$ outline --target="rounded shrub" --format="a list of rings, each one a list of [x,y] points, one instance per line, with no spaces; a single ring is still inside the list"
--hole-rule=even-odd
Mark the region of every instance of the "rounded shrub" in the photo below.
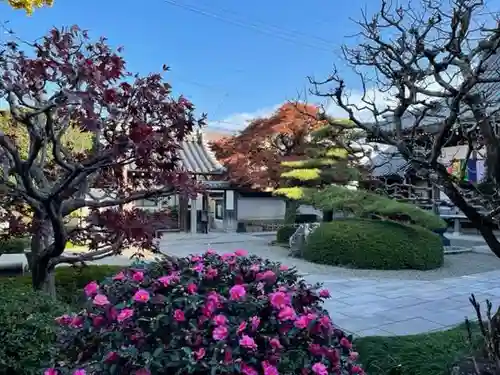
[[[21,254],[25,252],[25,249],[29,248],[30,244],[29,238],[17,237],[14,237],[6,239],[0,239],[0,254]]]
[[[295,232],[297,229],[296,227],[291,225],[287,225],[282,227],[278,229],[276,237],[276,241],[279,243],[288,243],[290,238]]]
[[[444,251],[439,235],[419,226],[408,225],[391,221],[360,219],[344,219],[322,224],[308,237],[303,254],[305,259],[314,262],[333,265],[343,265],[357,268],[378,269],[410,269],[425,270],[437,268],[443,265]]]
[[[57,326],[53,319],[69,310],[64,304],[56,303],[46,295],[32,291],[30,286],[20,285],[13,279],[2,279],[0,285],[0,337],[1,341],[0,350],[0,374],[4,375],[15,374],[21,374],[25,375],[40,374],[40,366],[48,362],[56,337]]]
[[[220,256],[212,251],[199,255],[153,263],[136,268],[128,268],[101,283],[91,282],[84,289],[89,302],[79,314],[59,317],[61,328],[58,339],[57,354],[53,359],[53,368],[46,370],[52,374],[66,374],[81,373],[100,375],[109,374],[200,375],[223,374],[267,375],[280,374],[325,374],[329,373],[360,374],[364,371],[354,363],[358,354],[352,351],[351,339],[334,327],[327,313],[321,306],[322,300],[329,297],[328,292],[307,284],[299,278],[295,270],[252,256],[248,258],[242,249],[233,253]]]

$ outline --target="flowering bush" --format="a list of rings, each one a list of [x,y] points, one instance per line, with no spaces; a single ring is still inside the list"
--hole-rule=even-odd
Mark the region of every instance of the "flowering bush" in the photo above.
[[[209,250],[205,254],[154,263],[138,268],[126,269],[101,283],[91,282],[83,289],[88,298],[88,306],[78,314],[61,316],[57,320],[61,326],[52,368],[45,371],[45,375],[133,374],[137,375],[156,374],[193,374],[197,375],[214,374],[274,375],[279,374],[321,375],[334,374],[363,374],[362,369],[354,363],[358,354],[353,352],[350,338],[334,327],[326,311],[320,307],[322,300],[329,297],[328,291],[319,289],[320,285],[310,286],[299,278],[295,270],[253,256],[247,257],[243,250],[221,256]]]

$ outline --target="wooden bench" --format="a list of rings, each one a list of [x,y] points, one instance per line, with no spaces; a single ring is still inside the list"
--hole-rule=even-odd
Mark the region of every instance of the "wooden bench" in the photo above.
[[[457,213],[455,214],[442,214],[439,216],[443,219],[449,219],[453,220],[454,225],[453,226],[453,234],[458,236],[461,232],[461,222],[464,221],[469,221],[469,219],[463,214]]]

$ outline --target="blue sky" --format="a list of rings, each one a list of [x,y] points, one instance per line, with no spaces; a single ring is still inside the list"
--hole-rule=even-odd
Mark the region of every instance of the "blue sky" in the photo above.
[[[334,62],[338,62],[338,50],[345,37],[356,33],[356,28],[350,18],[357,18],[369,0],[311,0],[307,2],[276,0],[231,1],[227,0],[56,0],[53,8],[38,10],[31,18],[0,3],[0,21],[9,20],[12,28],[25,39],[33,39],[44,34],[53,26],[68,26],[75,24],[90,31],[92,37],[107,36],[111,44],[124,46],[129,70],[145,74],[154,71],[159,71],[164,63],[173,69],[166,77],[172,84],[176,93],[182,93],[192,100],[199,111],[208,113],[209,119],[224,128],[239,128],[245,119],[268,112],[284,101],[298,98],[299,93],[307,87],[306,75],[324,76],[329,73]],[[371,8],[379,1],[370,0]]]

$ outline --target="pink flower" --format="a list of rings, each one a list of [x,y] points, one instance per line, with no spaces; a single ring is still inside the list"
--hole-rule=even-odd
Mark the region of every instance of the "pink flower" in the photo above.
[[[312,371],[317,375],[328,375],[328,371],[326,367],[323,363],[319,362],[316,362],[312,367]]]
[[[214,320],[213,318],[214,322],[217,326],[226,325],[228,321],[227,319],[224,315],[220,314],[216,316],[215,315]]]
[[[44,375],[57,375],[58,373],[58,371],[57,370],[53,368],[50,368],[44,371]]]
[[[91,281],[91,282],[87,284],[84,288],[84,291],[87,296],[91,296],[98,292],[99,286],[96,281]]]
[[[192,255],[191,257],[191,261],[194,262],[199,262],[203,259],[198,255]]]
[[[237,330],[237,333],[240,334],[246,329],[247,325],[247,324],[244,320],[239,326]]]
[[[239,345],[248,349],[255,349],[257,348],[257,344],[255,343],[254,339],[250,337],[247,335],[243,335],[241,339],[239,341]]]
[[[104,317],[100,316],[96,316],[92,319],[92,323],[94,327],[100,327],[105,321]]]
[[[219,326],[215,328],[212,335],[213,339],[219,341],[225,340],[228,335],[228,328],[225,326]]]
[[[164,287],[167,287],[172,280],[172,277],[170,276],[163,276],[159,278],[158,277],[158,281],[163,284]]]
[[[55,318],[56,323],[57,323],[61,325],[69,325],[72,320],[72,317],[66,314]]]
[[[330,298],[330,293],[327,289],[323,289],[319,291],[319,296],[323,298]]]
[[[257,330],[260,324],[260,318],[256,316],[254,316],[250,318],[252,330]]]
[[[125,279],[125,275],[123,271],[120,272],[113,277],[113,280],[119,281]]]
[[[215,278],[218,274],[218,273],[217,269],[211,268],[213,267],[208,267],[206,270],[205,274],[206,278],[210,280]]]
[[[277,309],[280,309],[290,304],[290,299],[288,295],[283,292],[276,292],[270,294],[270,302],[273,307]]]
[[[235,251],[235,255],[238,256],[247,256],[248,254],[248,252],[246,250],[242,249],[238,249]]]
[[[69,325],[73,328],[80,328],[83,326],[84,318],[80,316],[74,316],[71,321]]]
[[[288,266],[284,265],[280,265],[280,268],[279,266],[280,271],[286,271],[290,268]]]
[[[262,364],[263,370],[264,368],[264,375],[279,375],[279,373],[276,367],[271,365],[266,361],[265,360]]]
[[[270,344],[273,348],[274,349],[281,349],[282,347],[281,343],[280,342],[279,338],[273,338],[270,340]]]
[[[194,352],[194,357],[195,355],[196,360],[200,360],[201,359],[205,356],[206,352],[204,348],[202,348],[198,349],[198,350]]]
[[[318,344],[311,344],[310,343],[309,348],[310,353],[314,355],[315,356],[320,356],[324,354],[324,351],[322,347]]]
[[[272,283],[276,282],[277,279],[276,275],[273,271],[269,270],[256,274],[256,280],[259,281],[264,281],[268,283]]]
[[[93,302],[94,304],[98,306],[104,306],[110,304],[110,302],[106,296],[102,294],[98,294],[94,297]]]
[[[284,321],[293,320],[296,318],[296,314],[293,308],[289,306],[287,306],[280,310],[280,311],[278,315],[279,320]]]
[[[259,272],[260,270],[260,265],[258,264],[253,264],[250,266],[250,270],[253,272]]]
[[[229,260],[234,257],[234,254],[230,253],[226,253],[221,256],[222,260],[226,261]]]
[[[132,275],[133,280],[139,282],[143,281],[144,277],[144,273],[140,271],[136,271],[138,272],[134,272],[133,277]]]
[[[326,315],[319,317],[319,321],[320,325],[328,330],[331,330],[332,328],[332,322],[330,318]]]
[[[202,272],[204,270],[204,266],[203,263],[197,263],[193,268],[192,266],[192,270],[198,272]]]
[[[305,329],[309,325],[310,321],[306,315],[301,315],[294,323],[295,327],[299,328],[300,329]]]
[[[117,353],[115,351],[111,351],[106,355],[105,360],[107,362],[112,362],[116,361],[119,357]]]
[[[244,286],[240,285],[235,285],[229,290],[231,300],[240,300],[244,298],[246,294],[246,290],[245,290]]]
[[[134,294],[133,299],[134,301],[139,302],[145,303],[149,301],[150,300],[150,296],[149,292],[143,289],[140,289]]]
[[[197,289],[197,285],[193,283],[189,283],[191,284],[188,284],[186,290],[187,288],[188,293],[192,294],[196,293]]]
[[[74,370],[73,375],[85,375],[87,374],[85,370],[83,369],[79,369],[75,371]]]
[[[359,353],[354,351],[349,353],[349,359],[352,361],[356,361],[358,359],[359,355]]]
[[[179,322],[182,322],[186,320],[185,317],[185,315],[183,311],[179,309],[176,309],[174,312],[174,319]]]
[[[151,372],[148,370],[144,368],[140,369],[135,372],[135,375],[151,375]]]
[[[340,341],[340,345],[344,347],[349,349],[352,348],[352,343],[345,337],[343,337]]]
[[[214,249],[210,249],[210,248],[206,250],[206,254],[211,255],[216,254],[216,251]]]
[[[364,372],[362,368],[358,366],[354,365],[356,366],[352,366],[351,370],[353,374],[364,374]]]
[[[258,375],[258,373],[256,369],[244,363],[242,363],[241,366],[241,370],[242,374],[247,375]]]

